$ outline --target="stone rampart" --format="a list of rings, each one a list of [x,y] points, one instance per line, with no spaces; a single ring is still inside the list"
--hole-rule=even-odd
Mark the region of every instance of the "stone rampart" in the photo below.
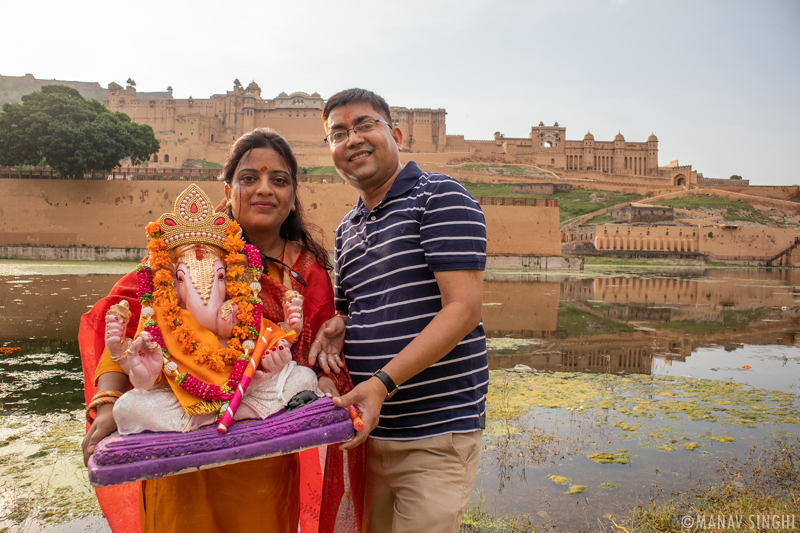
[[[765,262],[792,246],[800,236],[800,229],[766,228],[743,227],[720,225],[696,227],[656,226],[598,225],[595,230],[594,245],[598,251],[697,253],[704,255],[713,260]]]
[[[74,248],[73,252],[60,252],[88,258],[102,248],[127,249],[141,249],[146,246],[145,225],[172,208],[175,199],[189,184],[185,181],[92,181],[15,179],[0,181],[0,245],[19,253],[20,247],[55,248]],[[489,255],[560,256],[559,209],[553,206],[535,206],[484,205],[483,209],[487,224]],[[328,249],[332,249],[335,230],[341,220],[358,200],[357,191],[349,185],[341,184],[300,183],[299,196],[308,219],[320,228],[322,240]],[[223,184],[219,182],[201,182],[201,186],[216,205],[224,198]]]

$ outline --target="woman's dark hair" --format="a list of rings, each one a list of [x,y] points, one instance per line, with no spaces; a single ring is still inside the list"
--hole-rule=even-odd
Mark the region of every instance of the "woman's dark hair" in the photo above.
[[[252,150],[258,148],[266,148],[274,150],[281,157],[288,168],[291,176],[291,185],[294,198],[294,210],[290,211],[288,216],[281,226],[279,234],[282,238],[300,243],[312,254],[319,265],[328,270],[332,269],[327,250],[311,235],[311,231],[320,229],[305,220],[302,206],[297,193],[298,184],[297,177],[298,166],[297,161],[287,141],[279,134],[271,128],[258,128],[241,136],[229,149],[220,179],[231,186],[235,172],[242,158]],[[225,211],[230,217],[234,218],[230,204]],[[243,227],[243,238],[249,242],[245,232]]]

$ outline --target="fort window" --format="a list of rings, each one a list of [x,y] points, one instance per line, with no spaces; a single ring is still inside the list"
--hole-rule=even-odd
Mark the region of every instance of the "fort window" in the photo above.
[[[210,138],[211,142],[214,142],[214,134],[212,133]]]
[[[164,156],[164,162],[167,163],[169,162],[169,156],[170,155],[166,154]]]
[[[545,148],[551,148],[552,146],[552,142],[550,141],[545,141],[543,145],[544,145]]]
[[[156,154],[154,154],[153,158],[153,162],[157,163],[158,161],[158,155]]]

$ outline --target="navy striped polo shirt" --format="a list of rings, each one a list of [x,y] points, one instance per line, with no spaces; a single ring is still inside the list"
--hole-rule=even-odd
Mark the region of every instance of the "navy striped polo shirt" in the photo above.
[[[335,303],[337,311],[348,314],[344,351],[354,384],[366,381],[377,370],[383,367],[415,338],[442,308],[440,292],[434,276],[435,271],[484,270],[486,260],[486,234],[484,216],[477,201],[454,178],[436,173],[423,173],[414,162],[409,162],[396,178],[385,198],[369,212],[360,199],[337,228],[335,246]],[[488,387],[488,369],[484,331],[482,322],[439,361],[401,385],[397,393],[384,403],[379,422],[370,436],[381,439],[404,440],[479,429],[485,412],[485,397]]]

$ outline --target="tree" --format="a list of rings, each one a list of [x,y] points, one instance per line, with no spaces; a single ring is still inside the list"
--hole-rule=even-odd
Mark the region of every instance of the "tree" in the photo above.
[[[731,174],[730,179],[735,180],[741,180],[743,179],[742,176],[738,175],[732,175]]]
[[[85,100],[76,89],[60,85],[45,85],[41,90],[22,96],[22,102],[13,104],[5,103],[0,118],[0,165],[47,165],[66,177],[75,177],[85,172],[109,171],[120,165],[120,160],[130,158],[133,165],[141,164],[159,151],[159,144],[150,126],[135,123],[124,113],[111,111],[95,99]]]

